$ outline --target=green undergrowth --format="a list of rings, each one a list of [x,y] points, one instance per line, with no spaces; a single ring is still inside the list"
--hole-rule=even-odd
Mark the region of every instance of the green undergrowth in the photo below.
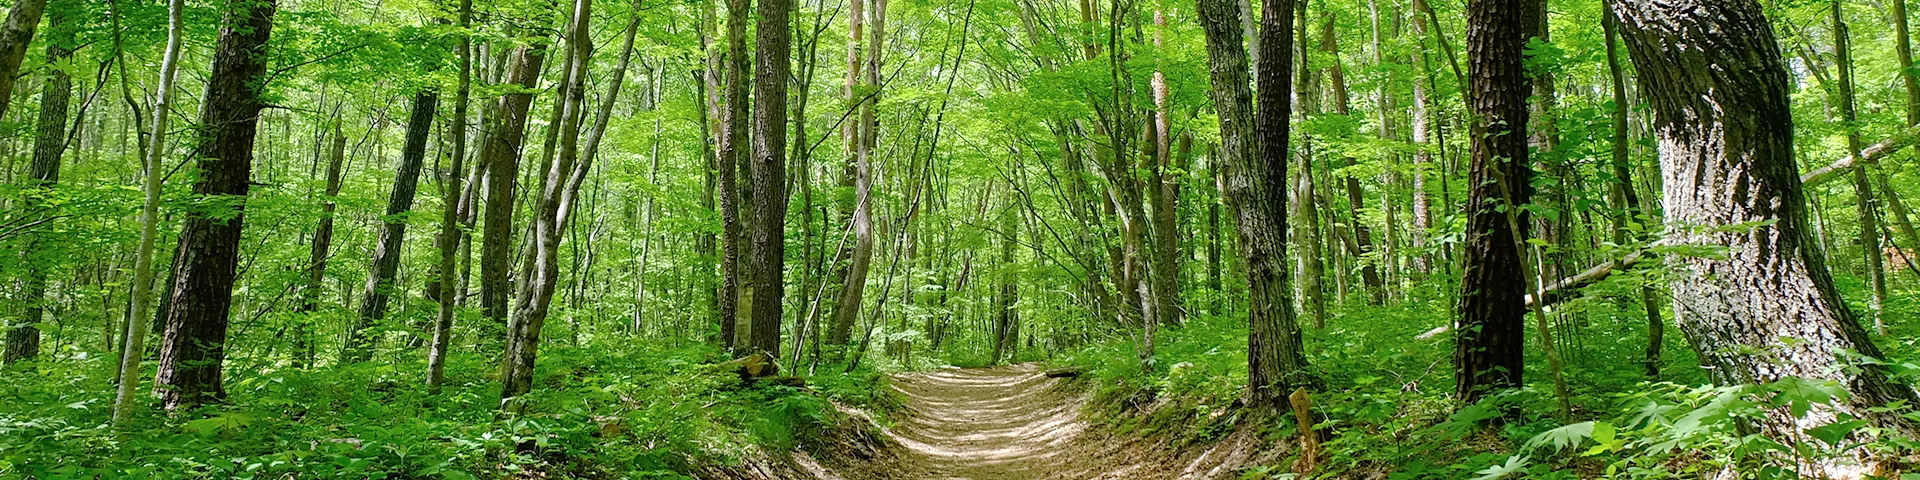
[[[497,369],[492,359],[470,353],[451,357],[449,387],[437,397],[426,394],[422,362],[368,363],[311,370],[228,368],[228,404],[170,416],[148,403],[123,429],[109,426],[111,403],[106,361],[79,355],[0,372],[0,445],[0,478],[76,479],[83,478],[427,478],[686,478],[696,465],[731,464],[759,447],[776,450],[803,447],[841,419],[830,402],[841,402],[884,413],[892,402],[883,389],[884,375],[865,368],[850,374],[825,373],[809,378],[808,389],[745,382],[710,365],[727,357],[710,347],[662,348],[634,347],[628,342],[606,342],[581,346],[555,345],[542,350],[535,388],[522,415],[499,415]]]
[[[1743,478],[1813,478],[1809,465],[1866,452],[1914,452],[1915,442],[1849,417],[1827,423],[1806,438],[1782,443],[1757,434],[1751,425],[1771,411],[1804,415],[1821,404],[1844,401],[1845,390],[1831,383],[1793,379],[1762,385],[1712,386],[1669,316],[1660,379],[1649,379],[1644,372],[1645,317],[1629,295],[1605,298],[1609,286],[1630,294],[1636,289],[1602,284],[1599,297],[1565,302],[1549,316],[1558,338],[1584,338],[1581,343],[1561,344],[1574,409],[1571,418],[1561,418],[1536,333],[1529,327],[1527,386],[1469,406],[1452,399],[1452,336],[1444,333],[1421,339],[1421,334],[1448,323],[1447,305],[1416,301],[1389,306],[1347,306],[1330,315],[1323,330],[1305,325],[1307,357],[1325,387],[1312,396],[1319,429],[1327,438],[1318,468],[1305,477],[1290,473],[1297,451],[1275,466],[1254,466],[1243,471],[1243,478],[1350,478],[1380,474],[1389,479],[1699,478],[1727,470]],[[1173,439],[1188,445],[1218,441],[1240,428],[1252,428],[1263,444],[1290,447],[1298,433],[1291,416],[1256,414],[1246,407],[1245,319],[1195,314],[1185,325],[1161,330],[1152,364],[1144,367],[1136,354],[1136,339],[1119,338],[1075,351],[1055,363],[1083,367],[1094,398],[1088,412],[1105,426],[1122,433]],[[1914,300],[1895,300],[1886,307],[1890,335],[1879,337],[1889,358],[1910,358],[1915,350]],[[1912,382],[1920,364],[1862,358],[1860,362],[1881,362],[1904,381]],[[1909,405],[1888,405],[1885,410],[1920,419]]]

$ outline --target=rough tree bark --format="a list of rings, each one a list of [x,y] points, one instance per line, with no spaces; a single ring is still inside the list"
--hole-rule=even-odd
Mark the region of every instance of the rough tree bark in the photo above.
[[[191,155],[200,173],[193,189],[203,207],[187,211],[175,255],[172,290],[156,383],[168,410],[188,408],[225,398],[221,373],[246,202],[250,184],[255,135],[260,111],[266,106],[261,99],[267,56],[265,51],[277,8],[275,0],[235,3],[225,12],[222,30],[216,45],[198,125],[197,136]]]
[[[743,332],[739,330],[741,308],[747,301],[739,295],[743,278],[741,264],[743,234],[738,173],[751,152],[747,144],[749,112],[747,99],[749,64],[746,46],[746,26],[751,0],[728,0],[726,63],[720,137],[718,141],[717,164],[720,218],[722,222],[719,299],[720,336],[724,347],[730,350],[739,346]]]
[[[792,0],[762,0],[758,7],[760,22],[757,37],[757,68],[755,74],[755,102],[753,106],[753,157],[750,165],[754,202],[749,248],[749,261],[752,271],[749,288],[741,294],[752,307],[748,349],[778,358],[784,291],[784,223],[788,200],[785,171],[787,82],[791,72],[791,31],[788,27]]]
[[[1293,13],[1291,2],[1276,2],[1263,9],[1260,70],[1260,110],[1256,118],[1248,73],[1248,65],[1236,19],[1236,9],[1231,0],[1198,0],[1196,10],[1205,32],[1213,101],[1220,118],[1221,144],[1218,152],[1223,164],[1223,192],[1235,215],[1240,253],[1245,260],[1249,297],[1249,382],[1254,407],[1279,408],[1285,404],[1285,393],[1295,388],[1315,384],[1302,352],[1300,327],[1296,324],[1287,282],[1286,231],[1286,162],[1292,53],[1290,37]]]
[[[507,322],[511,290],[510,282],[512,229],[516,185],[519,174],[520,151],[525,139],[525,128],[533,94],[546,53],[546,44],[537,42],[532,44],[522,45],[514,50],[508,72],[508,82],[520,87],[501,96],[486,117],[485,136],[479,158],[487,169],[485,223],[481,235],[481,287],[482,307],[485,317],[503,325]]]
[[[0,24],[0,117],[5,117],[13,97],[12,92],[27,50],[32,41],[47,5],[47,0],[17,0],[9,10],[4,24]]]
[[[1468,404],[1495,390],[1518,386],[1523,378],[1527,283],[1516,241],[1527,237],[1528,216],[1523,209],[1511,223],[1505,210],[1527,204],[1531,195],[1526,128],[1529,118],[1530,81],[1523,67],[1524,49],[1540,11],[1537,0],[1470,0],[1468,5],[1469,105],[1472,116],[1467,235],[1464,274],[1456,327],[1455,377],[1457,397]]]
[[[441,228],[436,240],[439,250],[435,281],[437,286],[432,292],[438,304],[429,351],[427,384],[430,394],[438,395],[444,382],[445,362],[451,342],[452,327],[459,296],[463,294],[454,280],[459,251],[466,235],[461,223],[460,205],[463,194],[463,181],[472,75],[472,37],[463,35],[458,44],[460,66],[451,121],[447,123],[451,146],[450,165],[445,174],[444,208]],[[459,10],[459,25],[464,29],[471,26],[472,0],[461,0]]]
[[[67,116],[72,87],[71,77],[57,68],[49,68],[42,89],[32,159],[27,180],[22,183],[26,190],[50,189],[59,183],[61,159],[68,142]],[[17,324],[6,333],[5,353],[0,355],[0,364],[10,365],[21,360],[32,358],[39,355],[41,336],[36,324],[44,319],[46,303],[47,263],[56,259],[36,258],[43,250],[37,234],[30,234],[26,248],[19,253],[26,268],[18,293],[24,308]],[[48,19],[47,59],[51,65],[72,58],[74,37],[69,26],[70,14],[64,9],[57,9]],[[21,207],[27,217],[43,216],[45,206],[30,195]]]
[[[1664,210],[1670,224],[1666,245],[1722,245],[1727,251],[1717,256],[1668,256],[1677,322],[1697,347],[1715,381],[1725,384],[1775,381],[1790,377],[1835,381],[1852,395],[1832,406],[1819,405],[1802,418],[1782,409],[1772,410],[1760,427],[1775,439],[1805,438],[1804,431],[1850,415],[1910,435],[1916,430],[1910,420],[1872,409],[1897,401],[1916,404],[1914,390],[1889,379],[1884,368],[1873,364],[1849,368],[1848,351],[1877,358],[1883,355],[1838,294],[1807,223],[1807,200],[1795,170],[1787,69],[1761,7],[1753,0],[1618,0],[1612,6],[1653,116],[1664,180]]]

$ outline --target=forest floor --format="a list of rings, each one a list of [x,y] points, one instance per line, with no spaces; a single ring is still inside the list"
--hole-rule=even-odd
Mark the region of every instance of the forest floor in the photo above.
[[[1039,364],[1016,365],[895,374],[889,387],[902,398],[903,408],[891,416],[894,422],[877,436],[853,435],[843,427],[814,454],[795,452],[781,465],[742,465],[714,477],[757,479],[814,479],[1053,480],[1082,479],[1190,479],[1237,478],[1238,471],[1259,461],[1273,461],[1287,446],[1258,441],[1251,429],[1242,429],[1213,444],[1190,445],[1115,431],[1082,416],[1090,395],[1083,381],[1047,377]],[[863,420],[864,413],[842,409]]]

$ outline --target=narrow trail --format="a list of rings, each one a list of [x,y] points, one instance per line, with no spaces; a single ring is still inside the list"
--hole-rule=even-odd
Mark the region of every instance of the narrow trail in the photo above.
[[[986,480],[1011,479],[1094,478],[1085,475],[1086,459],[1076,457],[1089,452],[1083,435],[1088,429],[1080,414],[1078,397],[1059,390],[1058,380],[1047,378],[1037,365],[1024,364],[989,368],[959,369],[896,375],[891,387],[905,398],[908,411],[888,433],[899,445],[898,471],[916,478]]]

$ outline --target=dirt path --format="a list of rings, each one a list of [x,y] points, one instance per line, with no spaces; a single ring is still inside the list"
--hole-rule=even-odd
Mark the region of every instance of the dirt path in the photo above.
[[[1087,478],[1077,474],[1079,460],[1068,456],[1083,452],[1081,435],[1087,430],[1073,397],[1055,388],[1057,380],[1046,378],[1038,365],[1027,364],[989,368],[948,370],[896,375],[891,387],[904,397],[908,409],[888,434],[901,446],[898,462],[901,471],[916,478],[986,480],[1011,479]]]

